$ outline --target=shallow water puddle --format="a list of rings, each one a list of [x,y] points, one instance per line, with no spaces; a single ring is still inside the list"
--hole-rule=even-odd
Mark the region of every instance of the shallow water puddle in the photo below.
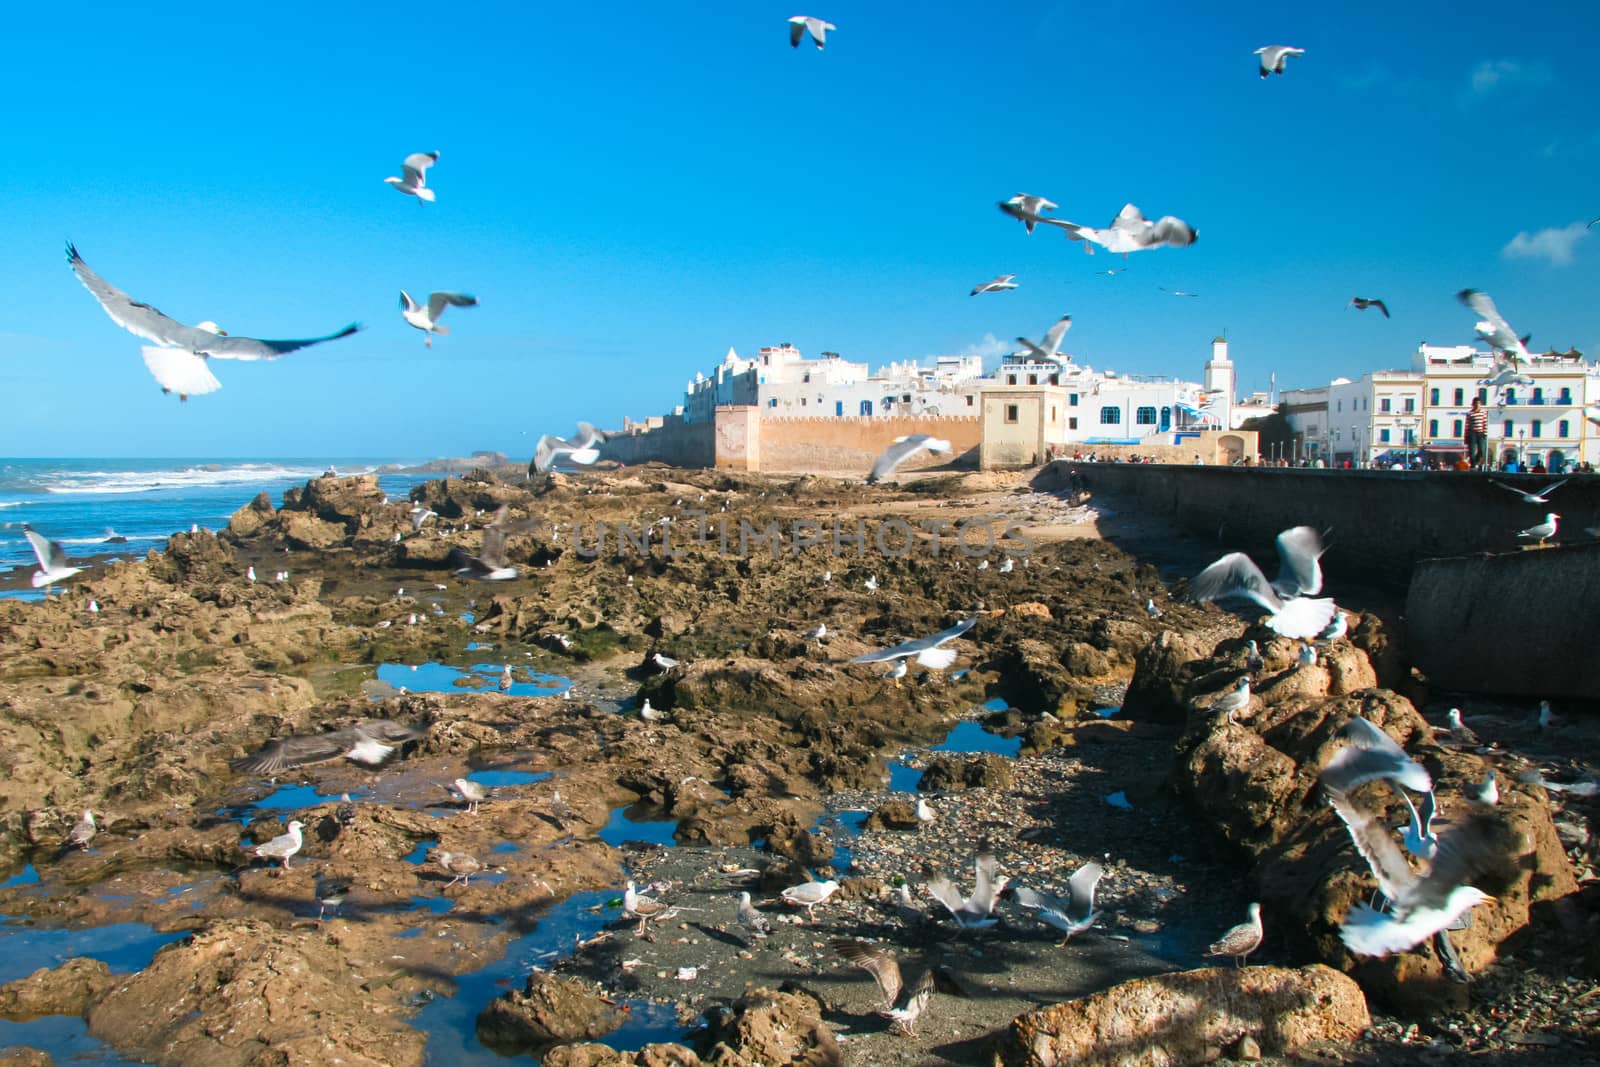
[[[838,811],[821,818],[812,828],[813,832],[823,829],[831,829],[831,837],[834,853],[830,866],[841,875],[852,867],[854,856],[852,843],[859,835],[869,813],[865,811]]]
[[[614,889],[579,893],[543,912],[533,930],[510,943],[504,957],[479,970],[455,977],[456,989],[454,996],[436,998],[425,1004],[411,1024],[428,1035],[425,1063],[434,1066],[504,1067],[508,1058],[480,1044],[476,1032],[476,1018],[488,1003],[509,989],[522,989],[529,971],[571,951],[579,939],[586,940],[620,918],[620,911],[607,905],[619,896]],[[618,1029],[595,1040],[625,1052],[636,1051],[648,1043],[679,1041],[690,1028],[679,1023],[671,1006],[645,1001],[623,1001],[630,1009],[629,1019]]]
[[[677,843],[674,834],[677,827],[677,821],[649,817],[659,814],[659,810],[645,804],[637,803],[627,807],[612,809],[606,826],[599,831],[600,838],[613,847],[620,848],[625,842],[636,841],[668,847],[675,847]]]
[[[1014,758],[1019,754],[1022,744],[1022,738],[1004,738],[986,731],[977,721],[962,721],[953,728],[942,743],[933,747],[930,751],[968,754],[975,753],[992,753]]]
[[[496,691],[504,663],[477,663],[466,669],[432,661],[415,665],[385,663],[378,666],[376,674],[377,680],[412,693],[451,693],[467,691]],[[514,667],[512,685],[506,695],[530,697],[555,696],[571,687],[571,680],[564,677]],[[525,673],[532,681],[520,680]]]
[[[426,839],[419,842],[414,849],[403,858],[404,862],[414,865],[420,865],[426,862],[428,852],[438,845],[438,839]]]
[[[40,877],[32,864],[27,864],[21,872],[0,884],[0,889],[13,888],[24,885],[37,884],[41,881]]]
[[[491,788],[511,787],[532,784],[551,778],[551,772],[528,772],[505,769],[483,769],[470,772],[465,776],[469,781]]]
[[[912,766],[905,756],[889,761],[889,790],[899,792],[917,792],[924,770]]]
[[[0,982],[10,982],[42,968],[53,968],[71,957],[86,956],[105,961],[114,974],[130,973],[143,969],[162,946],[188,936],[187,932],[159,933],[148,925],[130,923],[78,929],[44,929],[6,924],[0,926]],[[49,1016],[23,1023],[0,1021],[0,1046],[26,1045],[47,1052],[55,1062],[108,1067],[133,1063],[88,1035],[86,1021],[77,1017]]]

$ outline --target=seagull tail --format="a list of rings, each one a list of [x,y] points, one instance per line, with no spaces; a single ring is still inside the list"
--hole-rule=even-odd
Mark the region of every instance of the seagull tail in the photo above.
[[[435,191],[424,186],[417,189],[415,193],[419,201],[434,202],[436,198]]]
[[[431,332],[441,336],[450,334],[450,327],[446,325],[436,323],[431,326]]]

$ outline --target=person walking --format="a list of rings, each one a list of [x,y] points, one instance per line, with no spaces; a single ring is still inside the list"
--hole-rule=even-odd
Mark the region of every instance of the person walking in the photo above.
[[[1466,417],[1465,426],[1465,439],[1469,463],[1473,469],[1484,469],[1487,464],[1487,411],[1483,406],[1481,398],[1474,397]]]

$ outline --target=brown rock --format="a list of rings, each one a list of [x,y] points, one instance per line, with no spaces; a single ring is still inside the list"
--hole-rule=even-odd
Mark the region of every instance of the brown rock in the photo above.
[[[0,1067],[51,1067],[54,1061],[49,1054],[41,1050],[25,1046],[20,1046],[0,1050]]]
[[[863,830],[883,829],[905,831],[918,829],[920,824],[916,817],[914,804],[904,801],[892,800],[885,803],[867,816],[863,823]]]
[[[1052,613],[1047,605],[1037,602],[1023,602],[1011,606],[1008,610],[1010,614],[1021,617],[1028,617],[1049,621],[1053,619]]]
[[[1201,638],[1170,630],[1161,633],[1141,650],[1136,658],[1134,674],[1126,693],[1120,717],[1132,720],[1182,722],[1189,712],[1184,695],[1194,673],[1194,665],[1205,657],[1210,649]]]
[[[113,982],[108,965],[101,961],[87,958],[72,958],[53,969],[42,968],[25,977],[0,986],[0,1016],[13,1021],[23,1021],[47,1015],[82,1016],[90,1002],[98,997]]]
[[[477,1017],[477,1036],[483,1044],[505,1055],[551,1044],[597,1038],[622,1024],[624,1013],[599,995],[587,984],[575,978],[559,978],[537,971],[529,975],[523,991],[512,990],[491,1002]]]
[[[993,1061],[1006,1067],[1057,1067],[1120,1067],[1204,1062],[1217,1049],[1250,1037],[1271,1053],[1289,1052],[1315,1041],[1354,1039],[1372,1024],[1364,997],[1353,979],[1316,963],[1300,970],[1271,967],[1209,968],[1131,980],[1090,996],[1019,1016],[1012,1023]]]
[[[211,1067],[251,1067],[266,1062],[309,1065],[337,1062],[355,1067],[420,1067],[426,1038],[394,1015],[378,1011],[346,954],[336,942],[315,931],[281,931],[258,921],[220,921],[186,941],[162,949],[142,972],[124,977],[88,1012],[89,1033],[107,1043],[162,1063],[203,1063]],[[286,1026],[283,1020],[316,1020],[313,1026]]]
[[[1006,789],[1010,787],[1013,779],[1010,763],[1006,758],[992,753],[985,753],[974,756],[940,755],[931,757],[917,787],[920,792],[941,792],[980,788]]]
[[[821,1019],[821,1005],[810,996],[797,992],[779,992],[761,988],[749,992],[722,1016],[710,1039],[713,1043],[712,1051],[704,1062],[711,1067],[751,1067],[755,1064],[782,1064],[809,1067],[843,1067],[843,1055],[833,1033]]]
[[[345,541],[346,532],[343,526],[320,519],[308,513],[295,511],[281,514],[283,536],[290,546],[298,550],[324,549],[340,545]]]

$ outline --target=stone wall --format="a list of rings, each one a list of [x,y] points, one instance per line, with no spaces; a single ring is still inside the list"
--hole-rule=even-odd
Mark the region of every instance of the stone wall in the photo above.
[[[688,468],[705,468],[715,465],[715,426],[712,422],[687,423],[679,416],[667,416],[657,428],[644,428],[636,424],[629,431],[609,438],[601,448],[601,458],[631,465],[657,461]]]
[[[929,417],[902,416],[850,417],[762,417],[760,421],[760,470],[784,473],[814,472],[865,476],[876,457],[898,437],[916,434],[927,434],[951,441],[952,453],[940,456],[923,453],[907,462],[901,471],[954,463],[969,466],[975,463],[981,430],[980,419],[976,415]]]
[[[1407,599],[1407,648],[1413,662],[1428,677],[1464,690],[1590,701],[1600,696],[1600,656],[1595,655],[1595,634],[1600,628],[1600,541],[1557,549],[1422,561],[1414,571]]]
[[[1566,515],[1556,542],[1570,544],[1595,541],[1580,530],[1600,517],[1600,476],[1575,476],[1553,496],[1550,507],[1528,504],[1491,481],[1533,490],[1553,481],[1541,475],[1491,475],[1475,472],[1424,472],[1056,462],[1040,473],[1040,486],[1064,482],[1065,471],[1077,468],[1091,492],[1124,501],[1123,510],[1143,510],[1167,516],[1186,528],[1218,540],[1219,549],[1249,551],[1271,575],[1276,561],[1272,543],[1279,530],[1305,524],[1327,531],[1329,566],[1396,582],[1408,580],[1412,566],[1419,560],[1473,554],[1513,552],[1530,543],[1515,534],[1541,521],[1547,509]]]

